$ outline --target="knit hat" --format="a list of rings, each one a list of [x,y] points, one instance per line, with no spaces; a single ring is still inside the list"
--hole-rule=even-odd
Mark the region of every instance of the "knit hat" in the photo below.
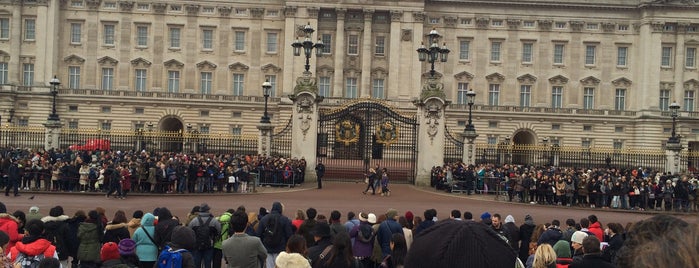
[[[100,252],[100,257],[103,263],[104,262],[109,260],[118,259],[121,257],[119,253],[118,245],[116,243],[112,242],[108,242],[103,245]]]
[[[535,225],[533,219],[531,215],[526,215],[525,218],[525,224],[531,225]]]
[[[553,247],[554,252],[555,252],[557,257],[560,258],[571,258],[571,254],[570,245],[567,241],[563,240],[559,240]]]
[[[375,224],[377,222],[377,218],[375,214],[371,213],[370,214],[369,212],[367,221],[372,224]]]
[[[513,216],[511,215],[507,215],[506,220],[505,218],[505,223],[515,223],[515,220]]]
[[[419,233],[414,239],[405,261],[405,268],[426,267],[442,268],[453,267],[514,267],[518,254],[501,238],[490,227],[483,224],[471,221],[440,221],[431,227]]]
[[[587,233],[581,231],[577,231],[573,233],[571,237],[571,242],[582,244],[585,237],[589,236],[588,235]]]
[[[51,208],[49,212],[49,216],[54,217],[58,217],[62,215],[63,215],[64,212],[62,207],[61,206],[57,206],[52,208]]]
[[[388,219],[395,219],[395,217],[396,217],[398,213],[397,214],[397,210],[390,208],[392,209],[389,209],[386,213],[387,220]]]
[[[201,204],[199,208],[199,212],[209,212],[210,210],[210,208],[208,204],[204,203],[202,204]]]
[[[362,222],[366,222],[367,220],[368,215],[366,213],[362,212],[360,212],[358,216],[358,219]]]
[[[405,217],[408,222],[412,222],[414,219],[414,215],[411,211],[407,211],[405,214]]]
[[[32,206],[31,208],[30,206],[29,212],[32,213],[32,212],[34,213],[38,213],[39,211],[39,207],[37,206]]]
[[[491,219],[489,218],[491,218],[491,214],[489,212],[485,212],[480,216],[481,220]]]
[[[135,255],[136,243],[133,239],[125,238],[127,239],[123,239],[119,242],[118,247],[120,255]]]

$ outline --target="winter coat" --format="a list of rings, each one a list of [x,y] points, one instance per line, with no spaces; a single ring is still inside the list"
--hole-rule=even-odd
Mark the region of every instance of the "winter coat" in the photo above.
[[[19,221],[15,217],[10,214],[4,213],[0,213],[0,231],[4,232],[9,235],[10,240],[8,244],[7,248],[10,249],[14,247],[15,243],[19,241],[22,237],[18,232],[18,225]]]
[[[134,233],[141,225],[141,219],[137,218],[133,218],[127,223],[127,227],[131,237]]]
[[[589,227],[588,226],[588,231],[594,234],[599,240],[600,241],[604,241],[604,233],[601,227],[599,222],[594,222],[596,223],[591,223]]]
[[[380,224],[377,234],[377,238],[382,252],[382,257],[385,258],[386,256],[391,254],[390,243],[391,237],[394,233],[398,233],[403,234],[402,226],[392,219],[388,219]]]
[[[82,261],[95,262],[101,262],[100,255],[101,243],[98,232],[96,224],[86,222],[82,222],[78,228],[78,238],[80,242],[78,249],[77,255],[77,259]]]
[[[102,243],[113,242],[118,244],[121,240],[126,238],[130,238],[130,234],[127,228],[127,223],[121,223],[119,224],[110,224],[106,225],[105,230],[104,237],[103,235]]]
[[[136,243],[136,254],[141,262],[149,262],[156,261],[158,256],[158,247],[153,240],[155,235],[155,229],[154,225],[155,217],[150,213],[146,213],[141,220],[141,227],[135,230],[134,234],[132,238]]]
[[[214,248],[221,249],[222,245],[222,242],[231,236],[234,232],[231,228],[230,222],[232,215],[232,214],[228,212],[224,212],[219,218],[218,216],[218,220],[220,223],[220,234],[214,244]]]
[[[281,268],[311,268],[309,261],[302,255],[298,253],[291,253],[291,254],[284,252],[280,252],[275,261],[276,267]]]
[[[263,235],[269,222],[274,214],[278,214],[279,218],[279,228],[285,232],[282,236],[282,240],[277,247],[272,248],[265,244],[265,249],[266,247],[268,253],[278,253],[285,250],[286,244],[288,240],[292,234],[292,228],[291,221],[287,217],[283,215],[282,206],[280,202],[274,202],[272,206],[271,213],[267,214],[260,220],[259,225],[256,231],[256,236],[260,237],[264,245],[264,239]]]
[[[57,217],[47,216],[41,219],[44,223],[45,231],[44,233],[46,238],[55,246],[58,253],[59,260],[66,260],[69,256],[70,252],[68,247],[70,232],[69,227],[67,221],[69,217],[65,215],[62,215]]]
[[[11,248],[8,255],[13,263],[21,252],[22,253],[27,256],[34,256],[42,254],[47,258],[57,258],[56,252],[56,248],[48,240],[41,238],[32,238],[26,237],[20,242],[16,243],[15,247]]]
[[[182,268],[195,268],[194,260],[191,252],[194,248],[196,243],[194,231],[190,228],[182,226],[175,226],[172,232],[172,241],[169,242],[169,246],[174,250],[185,249],[189,251],[182,253]]]

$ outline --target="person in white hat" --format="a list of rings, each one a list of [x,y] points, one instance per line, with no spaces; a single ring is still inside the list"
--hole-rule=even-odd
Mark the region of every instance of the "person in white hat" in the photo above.
[[[588,234],[584,232],[580,231],[575,231],[571,237],[571,246],[573,249],[573,262],[575,262],[581,260],[584,254],[582,250],[582,245],[584,238],[588,236]]]

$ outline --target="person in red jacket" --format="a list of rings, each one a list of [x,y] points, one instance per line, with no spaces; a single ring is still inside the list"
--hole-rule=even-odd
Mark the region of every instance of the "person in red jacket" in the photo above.
[[[604,232],[602,228],[601,229],[601,224],[596,216],[597,215],[591,214],[593,215],[588,216],[590,223],[588,230],[588,231],[592,233],[597,237],[599,241],[604,241]]]
[[[14,246],[16,242],[22,239],[22,234],[18,234],[18,220],[12,215],[7,213],[6,207],[4,203],[0,202],[0,230],[6,233],[9,237],[9,242],[7,248],[10,249]]]
[[[11,248],[8,257],[12,262],[15,262],[20,253],[26,256],[35,256],[43,254],[45,258],[53,258],[58,259],[58,255],[55,246],[52,245],[51,242],[43,238],[44,228],[44,224],[41,220],[35,219],[28,222],[25,228],[26,234],[19,243],[18,241],[15,246]]]

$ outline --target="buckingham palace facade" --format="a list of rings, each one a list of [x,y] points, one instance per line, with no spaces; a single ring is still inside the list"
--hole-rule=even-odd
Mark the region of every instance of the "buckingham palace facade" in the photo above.
[[[189,125],[205,133],[255,134],[264,104],[261,86],[267,80],[272,86],[269,109],[273,124],[282,128],[289,120],[292,107],[288,98],[304,68],[305,58],[293,56],[291,44],[302,36],[304,26],[310,24],[316,31],[312,38],[326,44],[320,56],[309,59],[321,96],[326,97],[320,106],[339,106],[354,99],[369,98],[380,99],[408,113],[416,109],[411,101],[420,95],[421,86],[429,74],[430,65],[419,62],[416,50],[431,30],[438,30],[450,51],[448,61],[435,64],[436,76],[440,78],[451,104],[446,109],[446,129],[458,135],[467,120],[466,92],[471,89],[477,93],[473,110],[473,122],[480,135],[475,142],[495,144],[505,140],[520,144],[538,144],[543,141],[570,146],[624,148],[662,148],[671,132],[670,103],[680,104],[676,127],[684,148],[699,151],[699,59],[699,4],[692,0],[661,1],[639,0],[572,0],[544,1],[408,0],[295,1],[275,0],[202,1],[120,0],[0,0],[0,114],[5,124],[36,127],[44,123],[52,107],[49,82],[55,75],[61,82],[55,106],[65,128],[139,129],[150,123],[161,130],[178,131]]]

